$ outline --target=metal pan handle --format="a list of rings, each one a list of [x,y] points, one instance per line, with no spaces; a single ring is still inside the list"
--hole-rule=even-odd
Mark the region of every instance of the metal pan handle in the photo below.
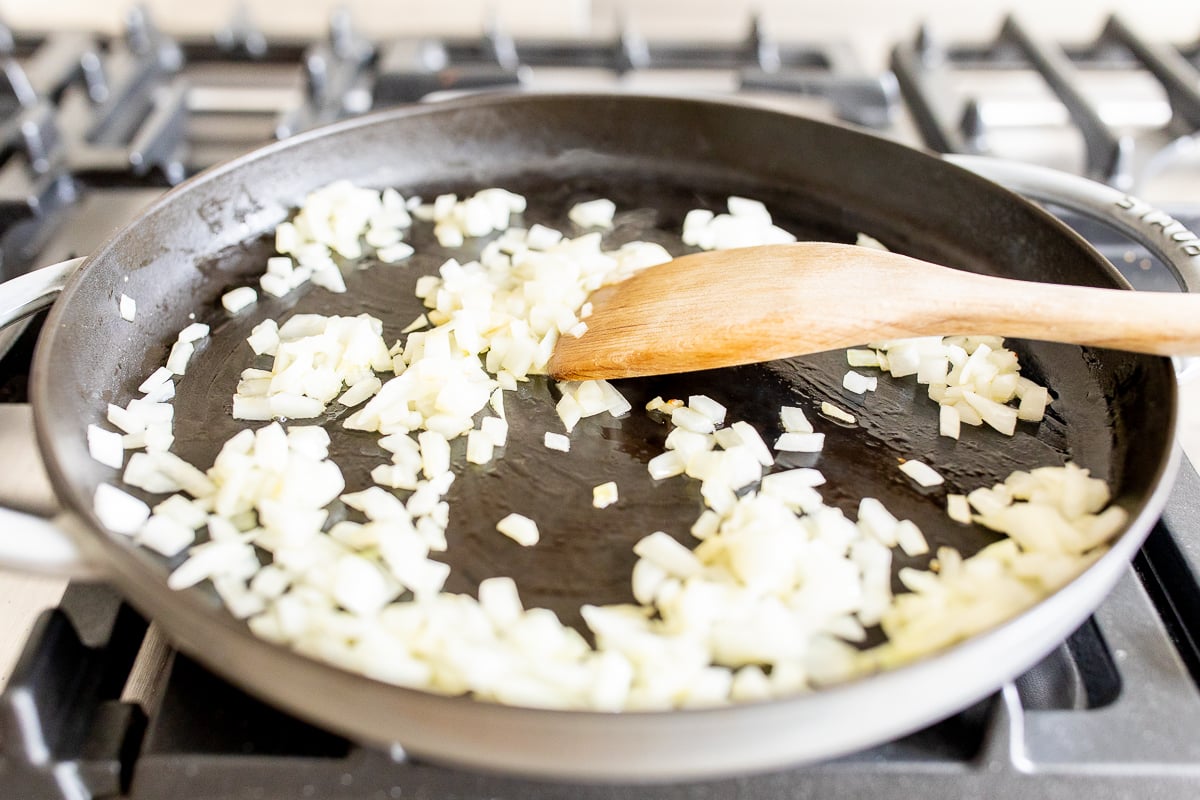
[[[79,526],[74,517],[59,510],[48,485],[32,433],[32,419],[27,406],[4,406],[0,418],[0,451],[4,455],[7,478],[0,490],[0,568],[79,578],[95,578],[100,571],[87,559],[70,531]],[[77,258],[34,271],[0,284],[0,333],[51,304],[84,259]],[[4,491],[15,485],[19,487],[17,498],[5,497]],[[31,506],[29,496],[40,497]]]
[[[981,156],[963,155],[945,155],[946,160],[1015,191],[1035,201],[1057,205],[1106,225],[1136,241],[1167,266],[1185,291],[1200,293],[1200,238],[1181,223],[1147,203],[1118,189],[1084,178],[1045,167]],[[1200,357],[1175,358],[1177,376],[1182,383],[1200,377]]]

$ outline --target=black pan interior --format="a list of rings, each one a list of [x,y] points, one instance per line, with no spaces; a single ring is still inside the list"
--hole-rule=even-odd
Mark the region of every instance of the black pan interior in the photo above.
[[[222,292],[256,282],[270,249],[265,233],[302,199],[304,192],[340,177],[423,196],[502,185],[530,198],[524,223],[541,222],[574,233],[564,214],[574,201],[603,196],[618,202],[618,223],[605,244],[648,238],[684,253],[675,236],[689,208],[720,209],[730,193],[764,200],[780,224],[803,239],[851,241],[863,230],[899,252],[976,271],[1032,280],[1119,287],[1117,273],[1045,213],[955,167],[864,134],[764,111],[677,100],[544,97],[473,102],[393,113],[299,140],[216,172],[176,192],[100,251],[57,305],[39,350],[35,390],[41,436],[60,490],[86,516],[95,485],[114,476],[87,456],[84,427],[102,419],[106,402],[126,403],[141,380],[163,362],[174,336],[194,315],[214,326],[178,387],[175,452],[204,468],[241,424],[228,416],[239,371],[256,363],[243,339],[260,320],[300,312],[378,315],[391,342],[423,309],[413,295],[414,282],[448,257],[469,258],[472,251],[439,249],[423,225],[414,234],[419,255],[407,266],[346,267],[347,294],[308,289],[281,300],[268,299],[232,319],[218,305]],[[1038,342],[1016,342],[1026,376],[1049,385],[1056,399],[1041,425],[1022,424],[1011,439],[988,429],[967,429],[958,443],[937,435],[937,407],[912,380],[881,379],[878,392],[859,397],[840,388],[847,366],[842,351],[728,370],[619,382],[636,411],[619,421],[604,414],[579,423],[568,455],[543,448],[542,433],[562,430],[552,408],[558,390],[539,378],[506,395],[512,432],[502,456],[486,467],[464,464],[459,440],[451,501],[449,590],[470,592],[488,575],[516,577],[527,605],[549,607],[576,625],[580,603],[628,602],[633,542],[657,529],[688,542],[687,529],[702,508],[696,485],[682,478],[652,482],[644,463],[661,450],[667,426],[640,410],[652,396],[711,395],[773,442],[781,404],[804,406],[828,442],[821,455],[781,455],[777,467],[818,466],[829,479],[822,494],[852,515],[861,496],[878,496],[896,515],[916,521],[935,547],[946,543],[970,553],[993,538],[986,531],[947,522],[944,495],[991,484],[1016,469],[1074,460],[1111,482],[1118,502],[1136,512],[1158,479],[1172,439],[1174,382],[1165,359]],[[387,460],[374,435],[343,431],[331,413],[334,452],[351,488],[365,488],[370,468]],[[124,574],[141,576],[140,601],[173,603],[161,580],[171,565],[114,537],[104,539]],[[494,531],[495,522],[512,510],[534,517],[543,533],[540,545],[523,549]],[[922,458],[946,476],[946,486],[922,491],[896,470],[898,458]],[[603,511],[591,508],[591,487],[610,479],[619,484],[622,502]],[[823,399],[856,413],[859,425],[845,427],[814,413]],[[136,298],[140,312],[133,325],[119,319],[116,299],[123,291]],[[192,603],[215,608],[215,597],[202,588],[188,593]],[[883,285],[862,287],[864,305],[890,289]]]

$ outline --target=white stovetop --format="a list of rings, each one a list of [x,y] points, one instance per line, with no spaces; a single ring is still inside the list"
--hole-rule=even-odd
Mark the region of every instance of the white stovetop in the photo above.
[[[782,39],[804,41],[842,40],[851,44],[869,70],[883,67],[892,43],[912,36],[921,20],[948,38],[986,40],[994,35],[1005,12],[1016,11],[1038,34],[1068,42],[1084,42],[1094,37],[1109,12],[1120,11],[1135,30],[1150,38],[1188,42],[1200,35],[1200,3],[1190,0],[1119,0],[1115,2],[1019,0],[1007,1],[911,0],[882,4],[872,0],[840,0],[834,3],[805,0],[456,0],[398,3],[393,0],[333,0],[329,2],[297,2],[293,0],[211,0],[205,3],[154,0],[5,0],[1,21],[17,29],[81,28],[102,31],[119,31],[125,13],[137,3],[148,8],[159,26],[168,32],[211,31],[219,27],[240,3],[265,32],[311,36],[323,32],[333,8],[346,7],[374,39],[401,32],[477,34],[490,13],[496,14],[508,32],[515,35],[594,36],[611,33],[619,16],[630,20],[643,35],[652,38],[736,39],[747,31],[747,9],[760,9],[770,30]],[[58,580],[0,573],[0,690],[38,612],[56,603],[65,585]],[[1185,421],[1181,437],[1193,463],[1200,464],[1200,380],[1184,390]]]
[[[171,32],[212,31],[230,18],[238,6],[246,8],[254,22],[266,32],[311,36],[324,30],[333,8],[346,8],[373,37],[418,32],[477,34],[492,14],[509,33],[564,36],[599,35],[612,31],[618,18],[628,19],[643,34],[657,38],[735,39],[746,33],[749,10],[760,10],[770,30],[782,37],[810,41],[844,39],[856,47],[869,69],[883,65],[892,44],[913,34],[919,22],[928,20],[934,31],[953,38],[986,39],[993,35],[1005,13],[1016,12],[1041,35],[1068,41],[1084,41],[1096,34],[1108,14],[1119,11],[1143,36],[1193,42],[1200,31],[1200,4],[1192,0],[970,0],[895,0],[881,4],[878,0],[580,0],[438,0],[434,2],[383,0],[210,0],[202,3],[172,0],[4,0],[2,21],[17,28],[81,27],[95,30],[118,31],[126,12],[136,4],[148,8],[159,27]]]

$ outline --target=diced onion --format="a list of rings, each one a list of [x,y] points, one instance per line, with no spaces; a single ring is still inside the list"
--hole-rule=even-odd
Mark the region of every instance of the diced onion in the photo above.
[[[546,609],[525,609],[511,578],[488,578],[474,596],[444,592],[450,567],[430,556],[448,548],[453,440],[465,434],[465,463],[485,469],[509,435],[503,393],[542,373],[560,337],[585,333],[591,292],[670,258],[662,245],[636,241],[606,252],[599,230],[570,239],[549,226],[510,227],[525,199],[499,188],[422,201],[338,182],[310,193],[298,214],[275,230],[278,255],[268,259],[259,286],[280,298],[306,282],[340,293],[355,260],[399,261],[415,255],[405,233],[414,216],[432,225],[434,237],[447,248],[501,231],[480,247],[478,261],[445,259],[435,273],[416,279],[416,294],[427,309],[389,347],[378,319],[301,314],[257,324],[246,341],[260,361],[242,372],[233,396],[234,417],[270,422],[229,438],[207,471],[171,454],[175,381],[209,327],[195,322],[180,331],[166,365],[141,384],[142,396],[107,411],[119,433],[88,427],[89,449],[143,491],[171,495],[153,507],[107,483],[96,488],[95,513],[106,527],[168,557],[184,556],[167,581],[176,590],[209,580],[223,603],[257,635],[344,668],[399,685],[529,706],[610,711],[712,706],[789,695],[911,660],[1016,614],[1079,573],[1126,523],[1126,511],[1109,503],[1107,486],[1075,465],[1017,471],[1001,483],[947,496],[947,514],[964,525],[977,521],[1008,536],[968,558],[942,547],[927,571],[907,566],[893,573],[893,547],[916,559],[930,551],[923,532],[873,498],[861,498],[855,520],[822,500],[825,475],[813,468],[780,469],[758,430],[705,394],[646,403],[656,423],[666,424],[665,451],[647,459],[652,480],[695,479],[705,508],[690,527],[694,550],[660,530],[637,541],[631,589],[637,605],[581,608],[596,647]],[[915,377],[941,405],[940,431],[957,437],[960,424],[988,424],[1011,435],[1018,419],[1037,422],[1050,401],[1048,390],[1019,375],[1016,356],[995,337],[919,337],[847,351],[847,363]],[[731,196],[725,214],[696,208],[684,219],[683,242],[706,249],[791,241],[760,201]],[[316,423],[285,428],[272,418],[315,419],[329,414],[350,430],[377,433],[381,462],[369,471],[374,485],[348,492],[325,430]],[[633,407],[613,383],[583,381],[556,383],[556,412],[568,432],[596,415],[624,416]],[[776,450],[817,453],[825,443],[799,407],[783,407]],[[497,531],[526,547],[540,540],[537,522],[515,511],[496,522]],[[611,227],[616,204],[598,199],[570,209],[576,227]],[[943,483],[933,468],[910,458],[899,468],[923,487]],[[850,370],[842,387],[857,394],[875,390],[878,379]],[[618,486],[612,480],[592,487],[596,509],[618,502]],[[258,297],[245,286],[221,298],[232,314],[245,307],[229,299]],[[825,401],[821,414],[854,425],[855,416]],[[543,444],[569,452],[570,437],[547,431]],[[887,640],[863,650],[867,629],[878,624]]]
[[[824,401],[821,404],[821,413],[831,418],[850,424],[854,424],[858,421],[856,417],[831,403]]]
[[[1006,435],[1014,435],[1017,419],[1039,423],[1050,400],[1048,391],[1019,374],[1019,360],[1016,353],[1003,347],[1003,340],[996,337],[920,337],[877,343],[874,350],[855,349],[847,351],[847,358],[852,366],[874,366],[889,370],[894,378],[915,374],[919,383],[928,385],[928,396],[941,405],[939,432],[951,438],[959,438],[961,424],[977,426],[985,423]],[[1016,409],[1007,406],[1015,397],[1019,402]]]
[[[195,350],[195,346],[192,342],[186,341],[177,341],[172,348],[166,363],[166,367],[173,373],[177,375],[181,375],[185,374],[188,363]]]
[[[640,540],[634,546],[634,552],[641,557],[654,563],[671,575],[685,578],[699,573],[702,568],[701,563],[692,552],[664,532],[658,531]]]
[[[544,435],[544,445],[546,448],[563,452],[569,452],[570,448],[570,440],[567,436],[560,434],[547,431]]]
[[[803,452],[808,453],[819,452],[824,448],[825,433],[785,433],[777,439],[774,446],[777,451],[792,452]]]
[[[119,301],[119,309],[120,315],[125,321],[133,322],[136,315],[136,301],[127,295],[121,293]]]
[[[789,433],[812,433],[814,429],[801,408],[788,406],[783,406],[780,411],[781,421],[785,431]]]
[[[229,313],[236,313],[253,304],[257,301],[257,292],[251,287],[239,287],[224,294],[221,299],[222,304]]]
[[[956,407],[951,405],[941,405],[939,413],[939,431],[940,435],[955,439],[959,439],[960,435],[960,429],[961,417]]]
[[[610,481],[593,487],[593,506],[597,508],[605,508],[617,502],[618,500],[618,488],[615,482]]]
[[[923,462],[915,459],[909,459],[900,464],[900,470],[922,487],[930,487],[944,484],[944,478],[931,467]]]
[[[525,516],[515,513],[511,513],[497,522],[496,529],[522,546],[531,546],[537,543],[539,539],[539,532],[535,521]]]
[[[965,524],[971,523],[971,509],[966,496],[959,494],[947,494],[947,510],[948,516],[953,520]]]
[[[869,391],[876,391],[878,379],[874,377],[868,377],[850,369],[843,377],[843,387],[849,391],[859,395]]]
[[[908,520],[901,520],[896,527],[896,540],[899,547],[903,550],[905,554],[911,557],[926,554],[929,550],[929,546],[923,534],[915,524]]]
[[[124,465],[124,448],[121,434],[104,430],[96,425],[89,425],[87,429],[87,438],[90,456],[102,464],[119,469]]]
[[[568,211],[568,218],[573,222],[581,227],[611,228],[616,207],[613,201],[604,198],[577,203]]]
[[[138,531],[150,516],[150,510],[146,503],[108,483],[102,483],[97,486],[94,495],[93,509],[101,524],[109,530],[119,534],[132,535]]]

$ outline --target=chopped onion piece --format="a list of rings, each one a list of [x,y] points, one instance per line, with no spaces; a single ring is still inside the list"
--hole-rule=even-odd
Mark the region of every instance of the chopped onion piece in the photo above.
[[[134,321],[136,314],[136,301],[127,295],[121,294],[119,300],[119,312],[122,319],[130,322]]]
[[[774,457],[759,433],[753,426],[744,421],[736,421],[729,428],[735,432],[743,445],[749,448],[751,452],[762,466],[769,467],[774,464]]]
[[[583,413],[579,404],[572,395],[564,394],[556,405],[556,411],[567,432],[573,431],[574,427],[583,417]]]
[[[338,404],[348,407],[353,407],[359,405],[377,393],[383,384],[378,378],[371,376],[362,379],[345,391],[337,400]]]
[[[186,589],[204,580],[220,574],[236,574],[249,567],[257,570],[257,560],[252,546],[240,541],[235,540],[219,542],[211,541],[192,549],[190,558],[173,571],[168,577],[167,586],[174,590]]]
[[[558,231],[539,224],[534,224],[528,231],[526,237],[526,243],[529,248],[536,250],[547,250],[560,242],[563,237],[562,233]]]
[[[593,487],[593,506],[602,509],[614,504],[618,501],[618,488],[615,482],[610,481]]]
[[[784,498],[804,488],[813,488],[825,484],[825,477],[819,470],[808,468],[796,468],[771,474],[762,479],[762,491],[771,494]]]
[[[147,395],[156,394],[160,391],[162,387],[172,382],[173,373],[165,367],[159,367],[138,387],[138,391]]]
[[[229,313],[236,313],[253,304],[257,301],[257,292],[251,287],[246,286],[234,289],[224,294],[221,299],[222,304]]]
[[[970,505],[965,495],[959,494],[947,494],[947,513],[950,518],[955,521],[964,524],[970,524],[972,520]]]
[[[776,441],[774,447],[776,451],[813,453],[822,451],[826,434],[820,433],[784,433]]]
[[[723,424],[727,411],[726,407],[705,395],[693,395],[688,398],[687,407],[709,419],[715,425]]]
[[[497,522],[496,529],[522,546],[531,546],[537,543],[539,539],[539,531],[534,520],[516,513],[511,513]]]
[[[703,566],[693,553],[665,532],[657,531],[638,541],[633,548],[635,554],[654,563],[671,575],[683,578],[698,574]]]
[[[711,418],[689,407],[681,407],[673,410],[671,414],[671,422],[681,429],[702,434],[711,434],[715,429],[714,423]]]
[[[482,465],[492,460],[495,445],[491,437],[482,430],[473,430],[468,433],[466,460],[470,463]]]
[[[207,501],[199,500],[190,500],[180,494],[175,494],[153,507],[154,516],[169,518],[193,531],[205,525],[207,521]]]
[[[104,465],[119,469],[124,465],[124,448],[121,434],[105,430],[93,424],[87,427],[87,437],[89,452],[92,458]]]
[[[877,239],[865,233],[857,232],[855,245],[862,247],[886,251],[889,249]]]
[[[669,450],[650,459],[647,465],[650,476],[656,480],[660,480],[683,474],[687,464],[686,460],[679,451]]]
[[[566,436],[561,434],[550,432],[545,432],[543,443],[546,448],[563,452],[569,452],[570,448],[570,439]]]
[[[177,341],[172,348],[166,363],[166,367],[173,373],[177,375],[181,375],[185,374],[189,360],[194,353],[195,347],[193,343],[184,341]]]
[[[785,432],[792,433],[813,433],[813,427],[800,407],[783,406],[780,410],[780,418]]]
[[[194,342],[199,340],[208,336],[211,328],[206,324],[200,323],[191,323],[178,333],[177,341],[182,342]]]
[[[1049,402],[1049,396],[1046,387],[1032,386],[1024,391],[1021,397],[1017,414],[1019,419],[1035,422],[1040,422],[1043,418],[1045,409]]]
[[[277,323],[273,319],[268,319],[253,328],[247,340],[256,355],[275,355],[277,349],[280,342]]]
[[[848,424],[855,424],[857,421],[856,417],[831,403],[824,401],[821,404],[821,413],[830,418],[844,422]]]
[[[899,469],[921,486],[926,488],[943,484],[945,479],[932,468],[923,462],[915,459],[909,459],[900,464]]]
[[[897,527],[900,522],[875,498],[867,497],[860,501],[858,512],[858,519],[860,527],[884,546],[891,547],[896,544]]]
[[[170,517],[156,514],[149,518],[144,526],[137,532],[136,539],[138,543],[168,557],[175,557],[195,542],[195,530]]]
[[[503,447],[506,443],[508,427],[507,423],[502,419],[497,417],[485,417],[481,422],[479,431],[473,431],[468,436],[468,449],[470,449],[470,436],[477,433],[479,438],[489,443],[492,448]],[[488,456],[484,461],[475,463],[484,463],[491,459],[491,450],[484,451],[482,443],[476,445],[480,453],[488,452]]]
[[[897,544],[906,555],[913,557],[929,553],[929,546],[922,532],[915,524],[908,520],[901,520],[895,530]]]
[[[498,631],[509,629],[522,617],[524,611],[515,581],[507,577],[491,577],[480,582],[478,590],[479,606]]]
[[[430,322],[426,314],[421,314],[400,331],[405,334],[420,330],[429,326]]]
[[[615,202],[602,198],[575,204],[568,212],[568,218],[575,224],[585,228],[593,227],[606,228],[612,228],[615,209]]]
[[[921,356],[916,375],[917,384],[946,384],[949,362],[945,356],[937,355],[935,356]]]
[[[844,375],[842,384],[845,389],[856,394],[862,394],[868,391],[876,391],[878,379],[874,377],[868,377],[851,370]]]
[[[450,446],[445,436],[435,431],[427,430],[418,434],[418,441],[420,448],[422,471],[426,478],[432,479],[450,470]]]
[[[879,355],[877,351],[869,349],[848,349],[846,352],[848,365],[854,367],[880,367]]]
[[[607,381],[600,380],[595,382],[599,388],[608,414],[615,418],[621,417],[632,410],[632,406],[620,391]]]
[[[376,250],[376,257],[382,262],[386,264],[398,263],[411,257],[415,251],[411,245],[405,242],[397,241],[395,243],[381,247]]]
[[[978,412],[983,421],[1001,433],[1012,436],[1015,431],[1015,427],[1018,416],[1016,410],[970,391],[964,391],[963,396],[965,401]]]
[[[951,405],[941,405],[939,413],[939,431],[940,435],[949,437],[957,440],[960,436],[960,428],[961,420],[959,412],[955,406]]]
[[[684,406],[683,400],[664,400],[661,396],[657,396],[647,403],[645,407],[647,411],[657,411],[669,415],[676,409]]]
[[[337,561],[332,589],[332,596],[340,606],[354,614],[367,615],[378,613],[391,598],[399,593],[399,587],[394,581],[390,581],[381,569],[368,559],[355,555],[344,555]]]
[[[146,503],[108,483],[102,483],[97,486],[94,495],[93,510],[102,525],[109,530],[120,534],[133,535],[143,526],[150,515],[150,510]]]

